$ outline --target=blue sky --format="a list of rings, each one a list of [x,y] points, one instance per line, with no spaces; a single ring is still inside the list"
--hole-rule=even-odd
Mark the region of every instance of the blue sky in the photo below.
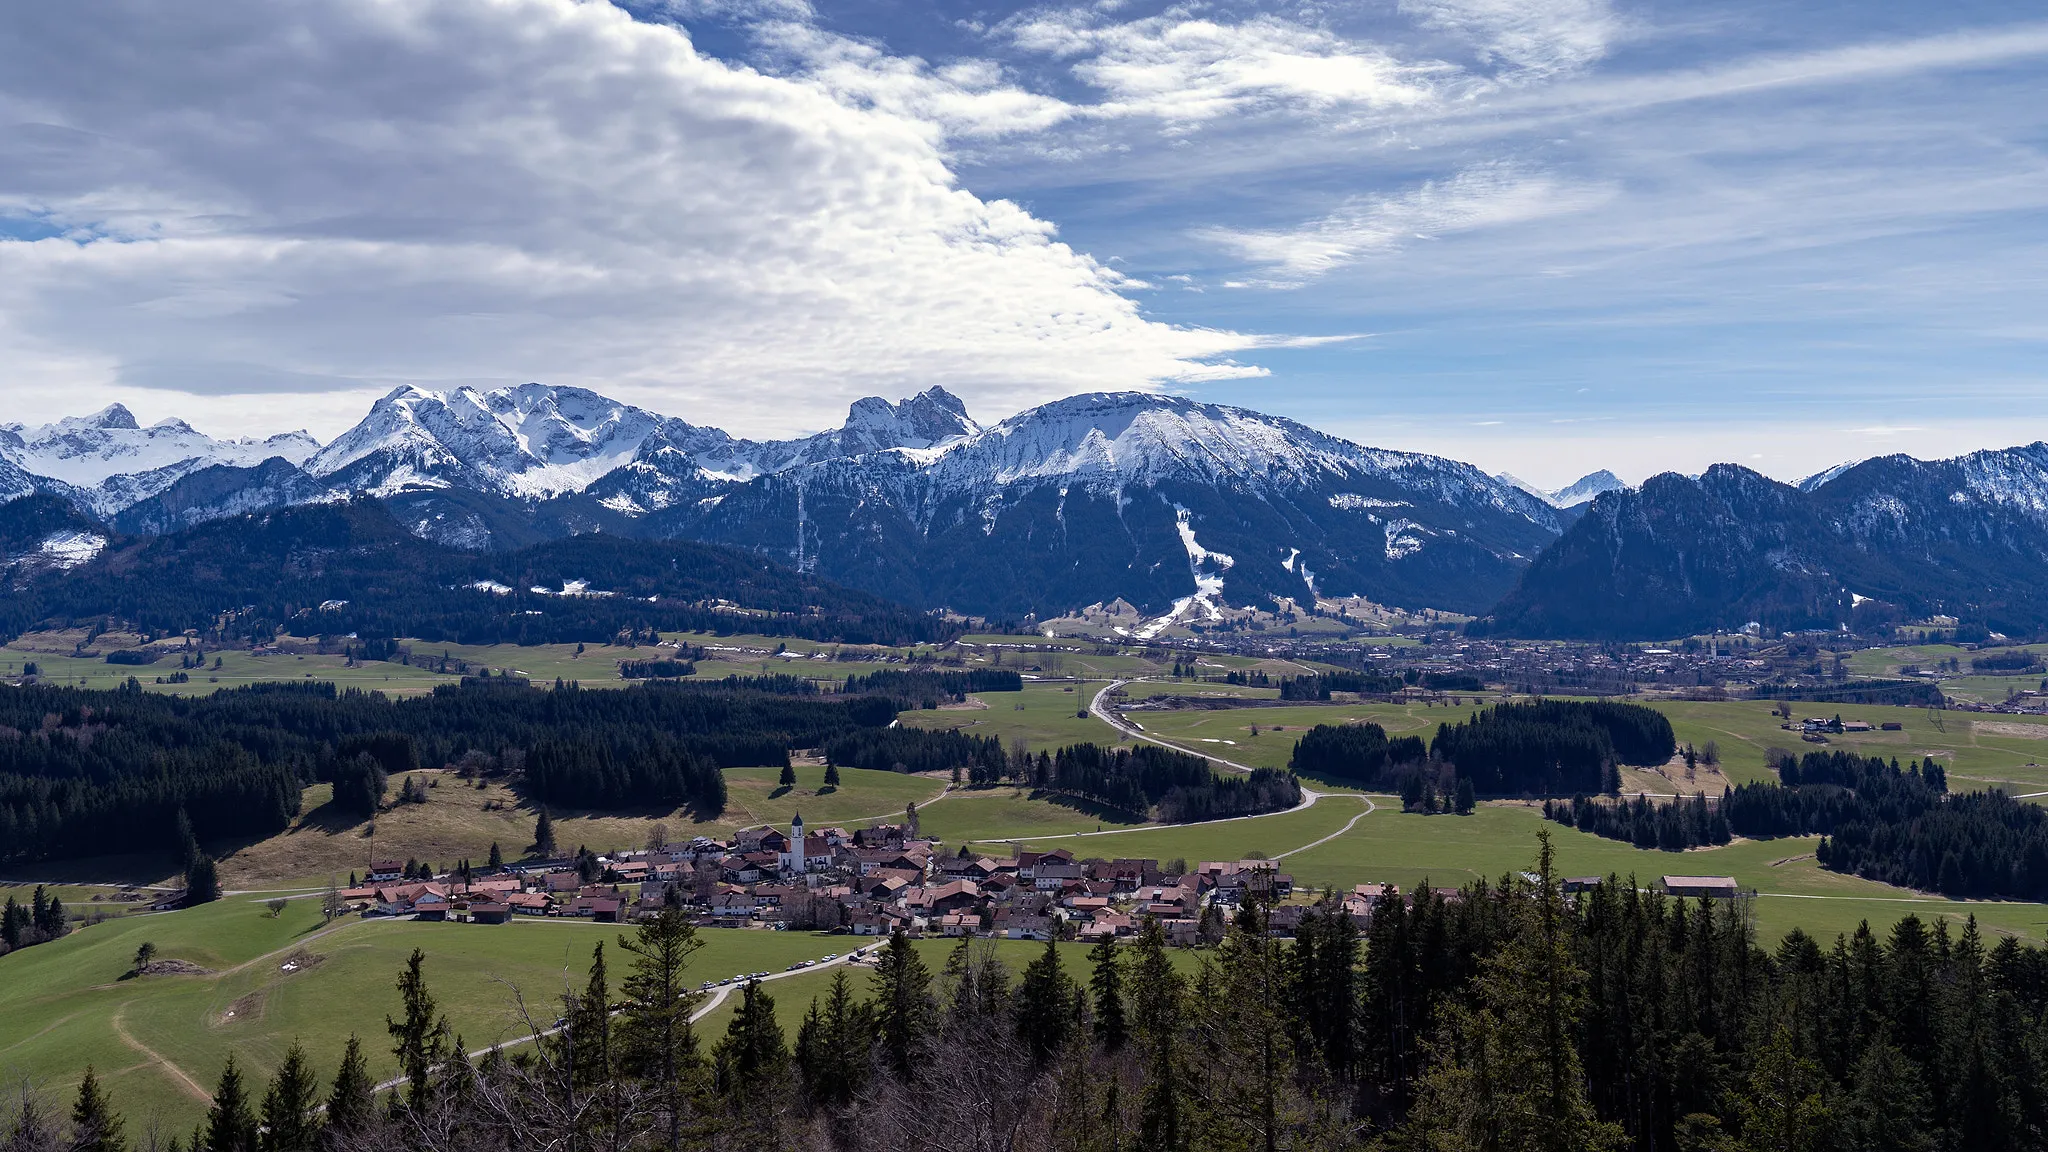
[[[1787,479],[1882,451],[1940,456],[2048,436],[2048,25],[2013,5],[1642,3],[1595,0],[1388,0],[1378,3],[967,5],[911,0],[663,0],[616,8],[562,0],[220,2],[206,19],[174,23],[138,0],[124,13],[38,12],[0,50],[0,364],[14,419],[35,422],[120,398],[146,419],[175,414],[218,433],[337,432],[393,384],[570,382],[744,434],[779,434],[836,423],[849,399],[945,384],[986,420],[1073,390],[1147,386],[1282,413],[1374,445],[1440,451],[1554,486],[1601,466],[1630,478],[1733,459]]]

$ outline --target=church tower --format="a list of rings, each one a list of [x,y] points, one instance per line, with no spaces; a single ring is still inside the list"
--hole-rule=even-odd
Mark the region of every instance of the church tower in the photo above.
[[[804,825],[799,811],[793,815],[790,837],[790,857],[792,870],[800,874],[807,872],[807,866],[805,854]]]

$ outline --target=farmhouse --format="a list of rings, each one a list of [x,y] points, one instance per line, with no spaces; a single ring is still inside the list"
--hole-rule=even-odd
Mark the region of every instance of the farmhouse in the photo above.
[[[1739,885],[1733,877],[1724,877],[1667,875],[1662,877],[1663,886],[1669,895],[1681,897],[1733,898],[1739,894]]]

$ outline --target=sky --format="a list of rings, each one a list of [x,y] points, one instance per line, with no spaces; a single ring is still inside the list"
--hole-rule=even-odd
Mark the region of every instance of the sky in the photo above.
[[[1283,414],[1372,446],[1437,452],[1553,487],[1604,466],[1630,480],[1732,460],[1786,480],[1888,451],[1930,458],[2048,438],[2048,18],[2010,2],[1485,0],[989,5],[912,0],[208,0],[97,0],[17,9],[0,44],[0,423],[36,424],[121,401],[145,422],[175,415],[214,435],[340,434],[392,387],[568,383],[744,436],[783,436],[837,425],[852,399],[948,387],[984,422],[1073,392],[1146,388]]]

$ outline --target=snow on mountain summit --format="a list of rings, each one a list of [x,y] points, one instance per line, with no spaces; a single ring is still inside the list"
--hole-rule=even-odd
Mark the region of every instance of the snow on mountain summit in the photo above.
[[[180,475],[215,464],[253,465],[276,455],[302,464],[319,446],[302,431],[263,439],[215,440],[173,417],[144,429],[126,407],[117,403],[88,416],[64,418],[39,428],[12,424],[0,430],[0,456],[26,472],[83,488],[99,487],[115,477],[136,477],[124,486],[131,490],[159,490]]]
[[[1628,486],[1611,471],[1603,469],[1586,475],[1564,488],[1548,490],[1506,472],[1496,474],[1495,479],[1525,492],[1559,509],[1571,509],[1588,503],[1605,492],[1623,490]]]
[[[307,470],[316,477],[332,477],[356,465],[344,488],[383,492],[407,486],[475,485],[508,496],[543,497],[578,491],[632,459],[650,438],[681,422],[606,398],[587,389],[530,384],[484,392],[467,386],[443,393],[404,385],[376,401],[367,417],[308,461]]]

